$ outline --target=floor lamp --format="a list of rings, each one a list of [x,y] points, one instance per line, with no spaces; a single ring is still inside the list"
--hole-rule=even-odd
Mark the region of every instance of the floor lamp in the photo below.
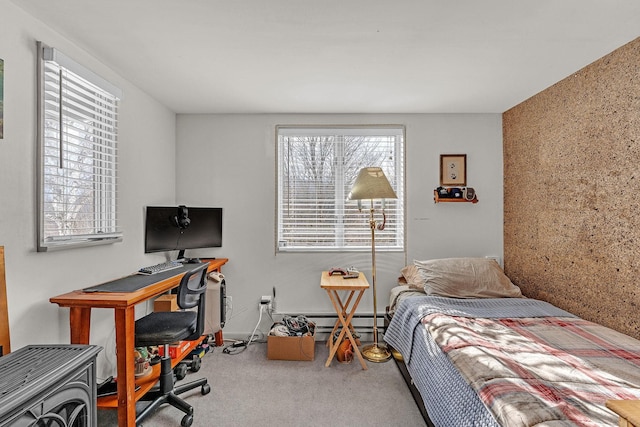
[[[369,345],[363,347],[361,352],[364,358],[372,362],[383,362],[388,361],[391,357],[390,351],[383,345],[378,345],[377,316],[376,268],[375,249],[375,229],[383,230],[385,225],[384,206],[384,199],[393,199],[397,198],[395,193],[381,168],[377,167],[366,167],[361,169],[348,197],[351,200],[358,200],[358,207],[361,208],[361,200],[370,199],[370,214],[369,223],[371,231],[372,275],[374,322],[373,328],[374,340],[373,344]],[[377,224],[374,218],[374,199],[382,199],[383,219],[382,224]]]

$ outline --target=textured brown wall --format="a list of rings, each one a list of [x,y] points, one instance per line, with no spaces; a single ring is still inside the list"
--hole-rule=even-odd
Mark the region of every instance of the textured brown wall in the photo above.
[[[504,253],[505,271],[527,296],[548,301],[570,312],[633,336],[640,339],[640,37],[504,113],[503,118],[504,146]]]

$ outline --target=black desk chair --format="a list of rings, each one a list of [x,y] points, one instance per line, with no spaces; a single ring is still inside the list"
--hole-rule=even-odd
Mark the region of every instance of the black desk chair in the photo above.
[[[193,422],[193,407],[177,395],[200,386],[202,395],[210,393],[210,387],[205,378],[179,386],[174,386],[174,380],[169,353],[169,344],[184,340],[194,341],[200,338],[204,330],[205,324],[205,294],[207,283],[207,271],[208,263],[200,265],[186,273],[181,280],[177,293],[177,301],[180,309],[189,309],[197,306],[197,311],[154,312],[137,320],[135,324],[135,347],[141,347],[163,345],[164,349],[163,356],[160,361],[161,369],[159,380],[159,388],[154,388],[140,399],[153,401],[139,413],[136,420],[136,424],[140,423],[161,405],[167,403],[181,410],[186,413],[181,422],[182,427],[190,426]]]

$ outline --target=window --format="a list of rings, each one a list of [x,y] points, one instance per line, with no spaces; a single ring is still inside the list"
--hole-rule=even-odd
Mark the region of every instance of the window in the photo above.
[[[121,96],[120,90],[55,49],[38,42],[39,102],[38,149],[39,163],[39,210],[38,251],[42,251],[122,241],[122,234],[118,227],[117,215],[117,143],[118,103]]]
[[[380,250],[404,250],[404,128],[400,126],[358,127],[296,127],[278,126],[276,130],[277,136],[277,250],[282,251],[322,251],[371,250],[371,230],[369,226],[369,214],[370,202],[363,201],[362,210],[358,210],[358,201],[347,200],[350,189],[362,167],[380,166],[399,198],[384,201],[384,210],[386,217],[386,226],[384,230],[376,230],[376,248]],[[376,220],[382,221],[380,210],[382,201],[376,201]]]

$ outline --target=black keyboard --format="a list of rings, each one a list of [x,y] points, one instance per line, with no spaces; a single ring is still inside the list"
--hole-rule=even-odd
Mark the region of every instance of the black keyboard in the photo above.
[[[166,262],[160,263],[153,265],[145,267],[139,269],[138,273],[142,274],[149,275],[155,274],[174,269],[183,267],[182,263],[175,261],[168,261]]]

